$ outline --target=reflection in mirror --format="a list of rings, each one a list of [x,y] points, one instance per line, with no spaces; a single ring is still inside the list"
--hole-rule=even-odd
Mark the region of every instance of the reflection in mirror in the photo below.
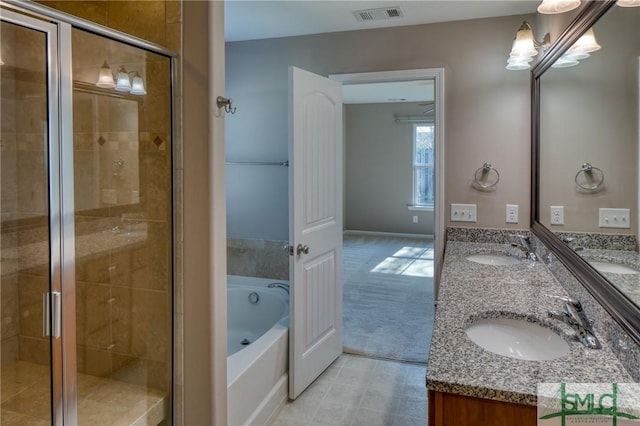
[[[638,218],[638,128],[639,109],[638,104],[640,45],[640,8],[622,8],[614,5],[592,28],[601,48],[571,68],[550,68],[540,77],[539,154],[539,200],[537,216],[540,223],[549,229],[636,304],[640,306],[640,260],[637,252]]]
[[[138,148],[139,144],[138,101],[119,96],[117,91],[111,94],[91,86],[75,83],[74,88],[73,106],[74,116],[74,167],[77,181],[84,183],[76,188],[76,210],[88,210],[119,205],[134,204],[139,202],[139,167]]]

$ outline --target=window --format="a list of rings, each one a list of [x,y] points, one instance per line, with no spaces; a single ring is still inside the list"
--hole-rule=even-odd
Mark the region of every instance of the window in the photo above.
[[[413,125],[413,205],[417,207],[429,207],[433,208],[435,199],[434,188],[434,137],[435,129],[433,124],[421,123]]]

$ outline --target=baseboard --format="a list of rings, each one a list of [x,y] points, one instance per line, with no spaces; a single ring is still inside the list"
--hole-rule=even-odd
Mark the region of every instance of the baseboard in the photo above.
[[[372,231],[346,230],[342,232],[345,235],[362,235],[375,236],[398,237],[404,238],[425,239],[434,239],[434,234],[423,234],[401,233],[382,232]]]

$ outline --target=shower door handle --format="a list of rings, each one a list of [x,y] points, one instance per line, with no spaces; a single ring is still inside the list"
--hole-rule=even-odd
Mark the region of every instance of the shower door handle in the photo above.
[[[43,293],[43,336],[50,337],[59,338],[61,334],[61,293],[59,292]]]

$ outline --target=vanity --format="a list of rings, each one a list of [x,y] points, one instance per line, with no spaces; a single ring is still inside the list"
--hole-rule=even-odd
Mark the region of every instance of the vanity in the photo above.
[[[427,386],[429,393],[429,425],[537,425],[537,384],[547,382],[634,382],[632,378],[610,348],[605,345],[600,349],[588,349],[579,341],[573,328],[562,322],[548,317],[548,312],[562,310],[564,302],[550,296],[565,296],[566,292],[543,262],[529,260],[520,249],[510,246],[510,233],[497,230],[481,230],[472,238],[460,238],[455,228],[449,228],[438,303],[427,369]],[[547,345],[540,345],[531,352],[510,356],[500,355],[480,346],[466,334],[470,326],[487,319],[512,319],[519,323],[532,324],[548,330],[566,344],[566,353],[549,353]],[[478,255],[515,259],[516,263],[504,264],[479,263],[473,260]],[[495,340],[487,336],[486,343],[493,344]]]
[[[640,379],[640,261],[637,238],[639,231],[638,194],[640,43],[637,36],[640,8],[623,8],[608,0],[586,2],[571,22],[532,69],[532,212],[530,229],[521,231],[460,228],[448,228],[434,327],[427,369],[429,425],[538,425],[538,385],[539,383],[637,383]],[[602,48],[578,59],[578,66],[564,69],[571,48],[589,28],[593,28]],[[506,326],[514,337],[513,341],[503,341],[499,331]],[[530,238],[522,249],[511,244]]]

